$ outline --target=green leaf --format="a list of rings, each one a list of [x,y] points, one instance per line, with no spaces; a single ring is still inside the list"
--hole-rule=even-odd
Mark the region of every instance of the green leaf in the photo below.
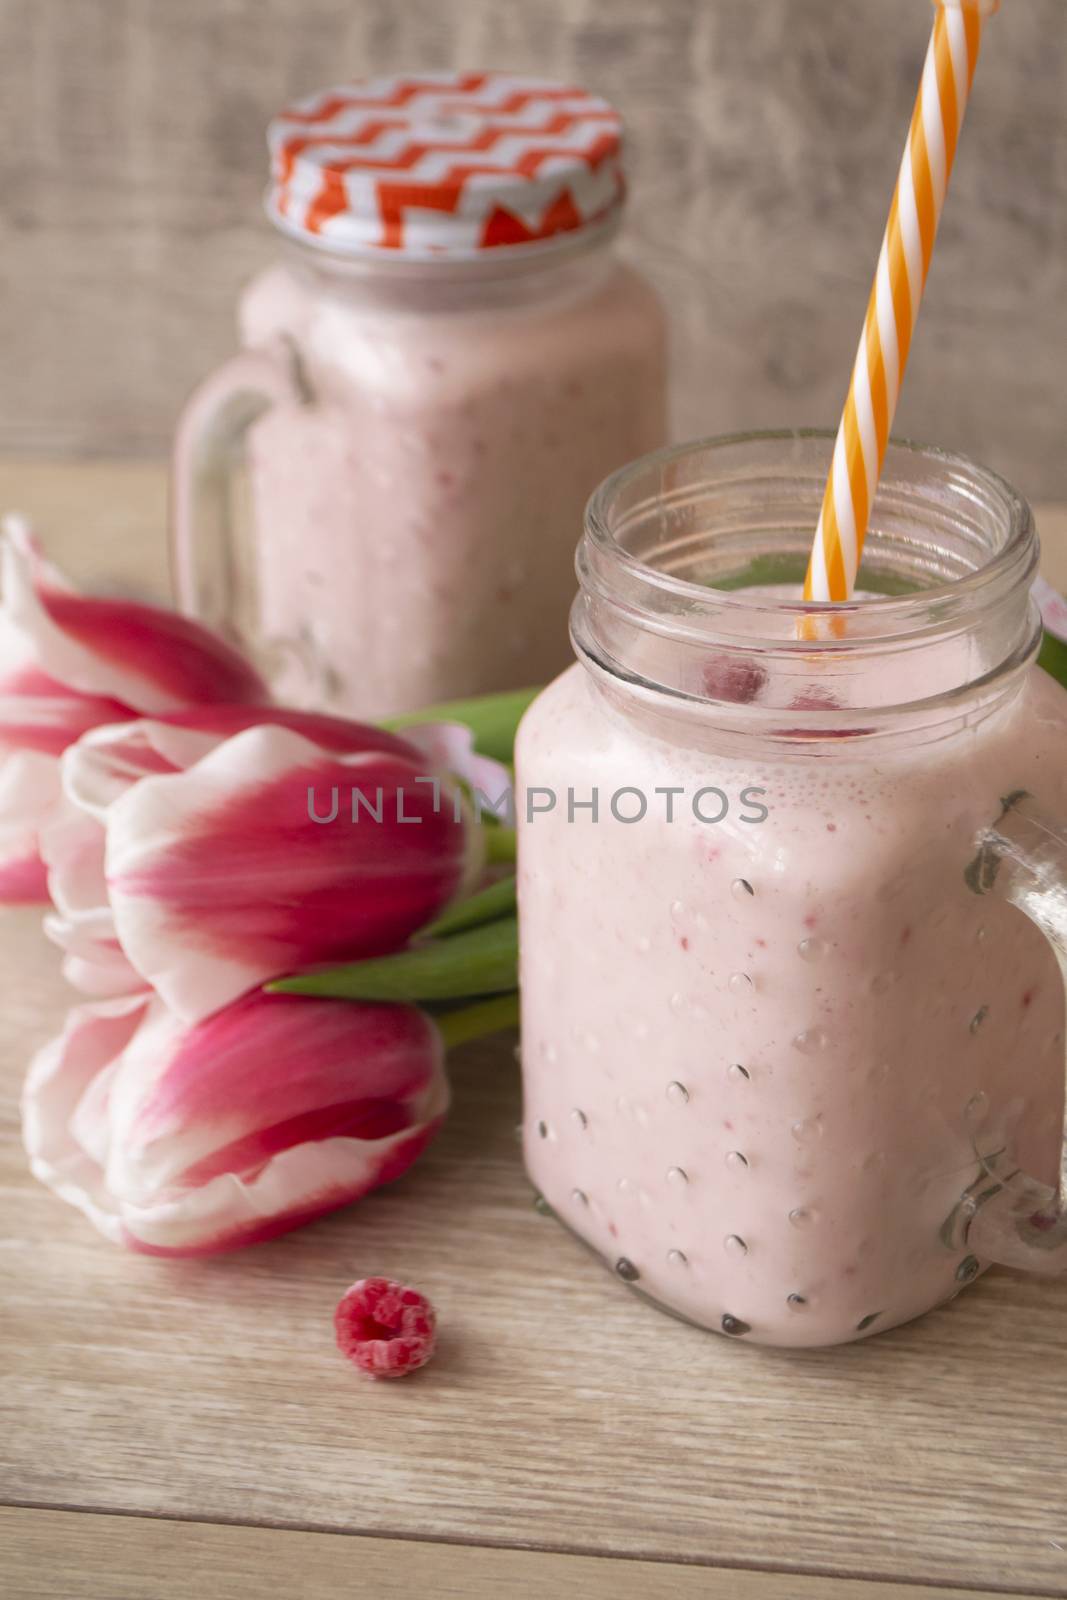
[[[266,986],[268,992],[368,1001],[425,1002],[502,993],[517,988],[518,927],[516,917],[507,917],[426,944],[415,945],[393,955],[276,981]]]
[[[422,710],[398,715],[383,721],[380,725],[391,731],[402,733],[405,728],[428,722],[454,722],[467,726],[472,732],[475,749],[482,754],[510,765],[513,760],[516,730],[523,714],[540,692],[540,686],[439,704]]]
[[[517,858],[517,829],[489,823],[485,828],[485,861],[490,864],[514,863]]]
[[[513,913],[516,908],[516,878],[513,876],[499,881],[455,906],[423,930],[423,937],[434,938],[448,936]]]
[[[1062,685],[1067,686],[1067,644],[1046,630],[1037,663],[1042,667]]]
[[[722,591],[729,591],[760,586],[801,586],[805,579],[808,556],[787,552],[779,552],[756,557],[738,571],[715,576],[707,582],[707,586]],[[916,592],[920,586],[915,580],[880,568],[869,550],[867,562],[861,566],[855,587],[867,593],[885,596],[898,596]]]

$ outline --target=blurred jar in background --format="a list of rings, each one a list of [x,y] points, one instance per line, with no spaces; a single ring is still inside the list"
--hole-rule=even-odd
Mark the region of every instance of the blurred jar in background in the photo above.
[[[585,501],[603,475],[663,442],[666,428],[665,320],[654,292],[612,249],[624,198],[621,119],[608,103],[573,87],[499,74],[445,74],[353,83],[300,101],[271,122],[268,214],[285,239],[283,259],[251,282],[238,312],[243,350],[196,391],[179,426],[174,473],[174,573],[180,606],[241,640],[286,699],[380,716],[437,700],[545,681],[568,662],[567,616],[575,586],[573,559]],[[244,516],[235,513],[242,480],[251,496]]]

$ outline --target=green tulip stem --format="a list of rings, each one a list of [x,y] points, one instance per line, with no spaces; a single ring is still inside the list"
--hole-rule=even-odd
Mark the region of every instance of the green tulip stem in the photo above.
[[[478,925],[445,938],[414,945],[394,954],[279,980],[266,986],[269,992],[355,1000],[415,1003],[452,1000],[505,993],[517,987],[518,932],[517,919],[513,916]]]
[[[512,876],[494,883],[485,889],[452,907],[422,931],[420,937],[435,938],[448,936],[516,913],[516,878]]]
[[[437,1015],[434,1019],[447,1049],[495,1033],[517,1027],[519,1020],[519,997],[516,991]]]

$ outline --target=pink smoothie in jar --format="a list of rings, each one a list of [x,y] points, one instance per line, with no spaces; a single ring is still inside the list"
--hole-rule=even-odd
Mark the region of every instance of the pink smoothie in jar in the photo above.
[[[360,715],[383,715],[450,698],[545,681],[569,659],[565,622],[573,587],[573,548],[585,501],[603,475],[663,441],[666,425],[665,323],[654,291],[612,251],[623,199],[621,126],[610,105],[576,88],[499,74],[441,74],[347,85],[292,106],[270,125],[273,177],[267,211],[286,238],[285,258],[248,286],[238,318],[245,352],[200,390],[183,425],[177,461],[176,569],[181,602],[252,643],[281,695]],[[220,448],[245,436],[252,532],[243,547],[216,493]]]
[[[579,660],[527,712],[517,746],[525,1151],[528,1171],[548,1206],[628,1284],[677,1315],[749,1342],[815,1346],[871,1336],[952,1297],[987,1265],[970,1226],[983,1205],[997,1203],[998,1177],[1022,1168],[1053,1184],[1063,1131],[1064,992],[1053,949],[1013,904],[974,893],[975,841],[996,822],[1006,793],[1027,791],[1061,813],[1067,798],[1067,696],[1031,663],[1038,635],[1028,591],[1037,551],[1027,508],[993,475],[937,453],[893,447],[868,544],[865,573],[880,596],[850,606],[845,632],[804,641],[796,598],[829,458],[829,440],[784,434],[664,452],[606,484],[591,504],[572,628]]]

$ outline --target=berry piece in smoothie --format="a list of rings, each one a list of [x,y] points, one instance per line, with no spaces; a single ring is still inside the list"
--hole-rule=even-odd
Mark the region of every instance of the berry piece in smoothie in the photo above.
[[[394,1378],[403,1376],[424,1365],[433,1354],[436,1336],[436,1315],[428,1300],[415,1289],[381,1277],[358,1280],[346,1291],[335,1311],[335,1330],[338,1349],[360,1370],[375,1378]]]
[[[796,695],[790,705],[790,709],[796,711],[830,713],[841,709],[841,704],[833,695],[826,691],[816,689]],[[820,731],[820,737],[850,738],[868,735],[874,730],[870,728],[860,727],[856,728],[828,728]],[[780,735],[796,737],[811,737],[809,729],[780,729]]]
[[[701,672],[703,694],[716,701],[744,704],[751,703],[757,698],[767,681],[767,674],[765,668],[754,662],[723,655],[710,658]]]

